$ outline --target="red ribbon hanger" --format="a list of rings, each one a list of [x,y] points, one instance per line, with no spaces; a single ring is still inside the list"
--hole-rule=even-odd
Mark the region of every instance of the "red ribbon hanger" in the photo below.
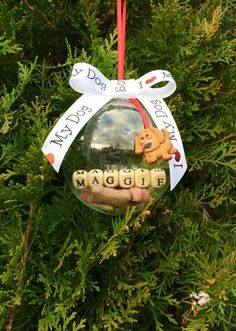
[[[126,0],[123,1],[123,6],[122,4],[122,0],[117,0],[117,20],[118,42],[118,80],[124,80],[125,76],[125,69],[124,71],[125,63],[125,48],[126,26]],[[141,104],[138,99],[134,98],[135,99],[130,99],[130,100],[134,105],[139,112],[143,122],[144,127],[146,128],[150,128],[150,124],[147,117],[145,112]]]

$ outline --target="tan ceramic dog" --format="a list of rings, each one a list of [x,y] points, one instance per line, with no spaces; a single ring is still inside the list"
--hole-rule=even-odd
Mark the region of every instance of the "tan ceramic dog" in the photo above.
[[[160,159],[168,161],[172,158],[172,154],[176,154],[176,160],[180,158],[179,152],[173,146],[170,140],[169,135],[166,129],[159,130],[159,129],[152,127],[153,128],[148,128],[141,131],[135,138],[135,154],[144,154],[144,158],[147,163],[154,163]]]

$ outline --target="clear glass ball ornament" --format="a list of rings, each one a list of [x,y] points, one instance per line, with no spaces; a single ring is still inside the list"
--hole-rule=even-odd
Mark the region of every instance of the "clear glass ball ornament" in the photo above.
[[[135,139],[138,133],[144,129],[142,120],[138,111],[130,101],[121,99],[113,99],[101,108],[89,121],[76,138],[64,158],[62,166],[64,175],[69,186],[73,193],[84,203],[90,207],[100,212],[116,215],[117,214],[123,214],[129,209],[135,208],[136,212],[144,208],[153,200],[158,201],[169,187],[169,174],[167,161],[159,160],[154,163],[147,163],[143,155],[135,153]],[[151,118],[147,115],[150,124],[155,127]]]

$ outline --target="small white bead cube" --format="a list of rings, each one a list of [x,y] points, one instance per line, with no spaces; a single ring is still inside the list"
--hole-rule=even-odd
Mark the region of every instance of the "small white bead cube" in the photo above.
[[[93,169],[89,171],[88,176],[88,181],[90,186],[99,185],[103,185],[103,171],[99,169]]]
[[[134,186],[135,181],[134,174],[134,170],[130,169],[123,169],[119,171],[119,185],[123,188],[129,188],[133,186]]]
[[[166,174],[164,170],[162,169],[152,169],[151,172],[151,185],[154,187],[158,188],[163,187],[166,183]]]
[[[111,170],[105,170],[103,174],[103,181],[105,186],[108,187],[117,187],[119,184],[119,175],[117,170],[113,170],[109,169]]]
[[[140,168],[135,170],[135,186],[142,188],[148,187],[150,184],[150,171],[146,169],[142,169]]]
[[[88,187],[89,184],[88,179],[88,175],[87,171],[83,170],[78,170],[74,172],[72,176],[72,181],[74,186],[79,189],[83,189],[87,187]]]

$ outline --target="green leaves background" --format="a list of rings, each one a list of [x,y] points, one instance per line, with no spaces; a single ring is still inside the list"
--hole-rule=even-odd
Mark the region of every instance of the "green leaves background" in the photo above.
[[[41,146],[48,133],[61,114],[73,103],[77,96],[69,87],[68,80],[72,65],[79,61],[93,64],[111,79],[115,79],[117,63],[116,9],[114,1],[26,0],[19,1],[3,0],[0,5],[0,59],[1,67],[0,168],[0,330],[83,330],[188,331],[230,331],[235,329],[236,282],[235,277],[236,245],[235,208],[235,138],[236,72],[235,57],[236,53],[235,24],[236,5],[234,1],[221,0],[207,1],[148,0],[128,2],[126,57],[126,78],[136,78],[153,69],[165,69],[171,71],[177,83],[177,91],[167,101],[178,125],[184,143],[189,169],[178,187],[156,204],[150,206],[151,215],[147,212],[114,218],[90,210],[76,199],[67,188],[62,174],[56,174],[42,157]],[[190,293],[204,291],[212,298],[206,305],[192,305]]]

